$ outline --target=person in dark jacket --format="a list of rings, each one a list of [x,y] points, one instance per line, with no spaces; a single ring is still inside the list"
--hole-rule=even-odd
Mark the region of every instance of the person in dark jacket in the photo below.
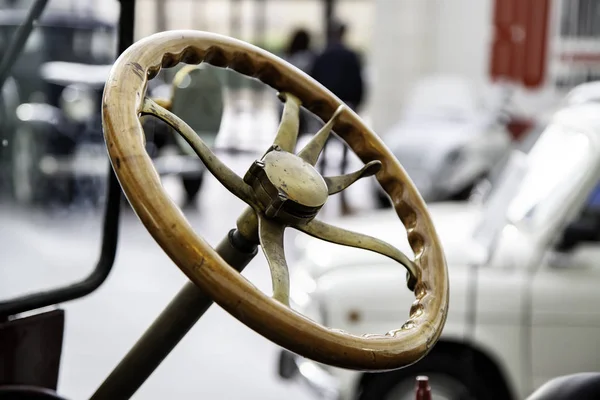
[[[364,88],[361,63],[358,54],[344,43],[344,39],[347,29],[346,25],[336,20],[331,27],[328,38],[328,43],[323,52],[316,57],[310,75],[334,94],[356,112],[361,105],[363,100]],[[345,174],[348,161],[348,148],[344,143],[340,168],[341,174]],[[346,214],[350,212],[344,192],[341,192],[342,213]],[[324,147],[321,162],[321,171],[324,172],[326,167],[326,149]]]
[[[346,25],[340,22],[334,22],[329,36],[328,44],[324,51],[316,57],[310,75],[316,80],[326,87],[355,111],[359,108],[362,102],[364,89],[363,83],[361,63],[358,54],[347,46],[344,42],[344,38],[347,30]]]

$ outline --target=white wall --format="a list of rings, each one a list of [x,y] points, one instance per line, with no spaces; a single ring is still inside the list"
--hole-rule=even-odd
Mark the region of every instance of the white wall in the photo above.
[[[435,39],[437,35],[437,28],[436,17],[432,18],[432,14],[435,10],[435,0],[376,0],[375,4],[373,38],[370,60],[372,74],[371,78],[370,99],[370,112],[374,130],[381,133],[397,119],[406,93],[414,82],[433,71],[435,56]]]
[[[488,95],[494,88],[488,76],[490,45],[493,33],[492,26],[494,0],[375,0],[375,16],[376,20],[372,43],[371,58],[373,77],[373,85],[371,89],[371,111],[373,127],[379,134],[383,133],[397,120],[400,110],[403,106],[408,91],[417,80],[430,74],[451,74],[467,77],[479,89],[484,96]],[[524,113],[535,114],[547,109],[555,104],[559,95],[550,86],[534,91],[519,89],[515,97],[515,102]]]
[[[489,48],[492,38],[492,0],[435,0],[435,11],[431,23],[436,25],[435,48],[435,54],[433,72],[453,74],[469,77],[478,85],[488,83],[487,74],[489,63]]]
[[[419,79],[432,74],[453,74],[467,77],[486,94],[492,87],[488,77],[490,44],[492,37],[492,24],[493,0],[366,0],[357,2],[340,0],[336,13],[351,25],[351,42],[354,47],[366,47],[370,74],[367,111],[376,131],[382,133],[397,120],[408,92]],[[166,0],[169,4],[167,17],[169,29],[205,29],[225,34],[229,34],[229,2],[221,0]],[[267,10],[268,30],[271,35],[285,35],[287,30],[300,25],[306,26],[316,33],[322,31],[322,9],[319,0],[278,2],[270,0]],[[557,96],[552,89],[532,92],[521,90],[516,99],[523,110],[530,113],[535,113],[553,103]],[[139,0],[136,18],[136,37],[140,38],[155,32],[155,0]],[[242,31],[245,40],[253,40],[249,32],[255,12],[252,0],[242,0],[242,25],[248,27]],[[92,0],[101,14],[109,18],[118,18],[118,2],[114,0]],[[66,0],[50,0],[57,3]]]

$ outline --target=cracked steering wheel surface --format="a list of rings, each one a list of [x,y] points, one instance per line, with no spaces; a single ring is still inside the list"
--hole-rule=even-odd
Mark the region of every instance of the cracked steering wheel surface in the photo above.
[[[344,368],[372,371],[388,370],[410,365],[425,356],[440,336],[446,318],[448,303],[448,275],[443,250],[421,197],[397,160],[360,118],[329,91],[299,70],[266,51],[236,39],[201,31],[169,31],[152,35],[135,43],[115,61],[104,91],[102,112],[105,138],[111,162],[124,192],[138,216],[156,241],[185,274],[229,313],[260,334],[293,352],[319,362]],[[416,294],[407,321],[389,333],[358,336],[324,327],[289,308],[289,276],[283,248],[283,233],[288,226],[327,241],[378,252],[402,264],[407,270],[407,285]],[[165,108],[145,96],[147,84],[161,69],[175,66],[180,62],[195,64],[205,62],[257,78],[279,91],[281,100],[285,102],[284,112],[273,144],[260,159],[253,163],[242,179],[218,159],[187,124]],[[166,193],[146,151],[144,133],[138,118],[143,115],[154,115],[175,128],[192,147],[211,173],[231,192],[250,206],[238,219],[238,229],[243,236],[260,244],[271,269],[273,284],[273,297],[265,295],[225,262],[206,241],[195,233],[181,211]],[[360,178],[373,174],[391,198],[396,211],[407,231],[409,243],[415,254],[414,262],[389,244],[369,236],[347,231],[318,220],[316,216],[328,197],[343,190]],[[331,130],[344,140],[365,164],[361,170],[342,176],[322,177],[314,166]],[[298,132],[299,109],[302,105],[327,122],[304,148],[294,153]]]

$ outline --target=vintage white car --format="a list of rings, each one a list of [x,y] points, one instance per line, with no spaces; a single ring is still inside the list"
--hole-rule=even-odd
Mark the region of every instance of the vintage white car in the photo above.
[[[583,371],[600,371],[600,211],[587,202],[600,177],[600,102],[585,102],[567,102],[553,117],[528,153],[514,149],[501,173],[478,186],[479,195],[466,202],[430,204],[429,209],[446,253],[449,268],[451,292],[448,318],[441,340],[424,359],[405,369],[376,374],[371,374],[326,367],[284,351],[279,360],[279,374],[286,379],[304,382],[323,399],[411,399],[415,375],[429,375],[434,399],[521,399],[552,377]],[[298,236],[295,240],[302,255],[291,275],[293,303],[298,310],[328,326],[355,333],[384,332],[397,328],[407,316],[414,295],[406,288],[405,271],[383,256]],[[404,231],[390,209],[334,221],[338,225],[384,239],[411,255]],[[406,313],[397,313],[399,303],[406,306]]]

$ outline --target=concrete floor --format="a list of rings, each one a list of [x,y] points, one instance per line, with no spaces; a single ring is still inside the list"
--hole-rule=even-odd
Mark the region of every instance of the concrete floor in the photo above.
[[[156,244],[130,209],[123,209],[117,259],[109,278],[96,292],[84,298],[62,305],[66,310],[66,333],[58,391],[69,398],[80,399],[89,397],[96,388],[186,281],[185,277]],[[311,398],[310,392],[279,380],[276,373],[276,358],[278,347],[247,328],[217,306],[213,306],[156,371],[134,397],[138,399],[277,399],[298,400]],[[3,266],[0,270],[0,291],[2,299],[79,280],[90,272],[99,254],[102,210],[61,210],[50,212],[4,206],[0,208],[0,252]],[[245,205],[229,193],[211,176],[201,191],[196,209],[184,210],[192,225],[214,246],[227,232]],[[264,292],[271,293],[270,272],[260,252],[257,257],[244,272],[245,276]],[[363,181],[350,188],[352,203],[358,208],[370,208],[369,181]],[[241,176],[255,157],[222,155],[222,159]],[[166,177],[163,183],[175,201],[182,201],[182,190],[176,177]],[[264,134],[252,144],[263,143],[266,150],[277,121],[258,130]],[[325,218],[338,214],[337,199],[332,197],[324,210]],[[224,133],[224,141],[233,140]]]

